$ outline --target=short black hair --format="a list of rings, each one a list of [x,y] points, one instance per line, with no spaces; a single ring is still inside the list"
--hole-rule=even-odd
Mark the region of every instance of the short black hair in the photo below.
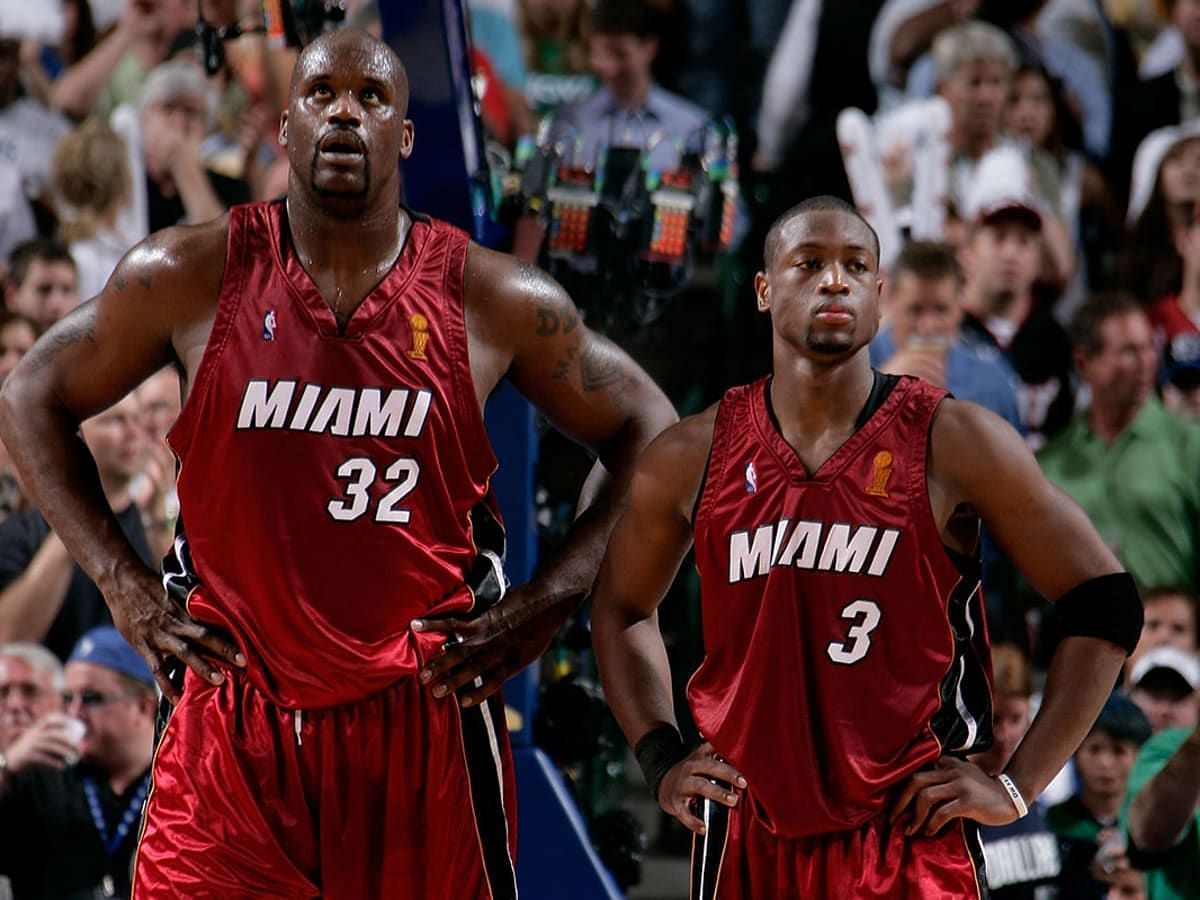
[[[1105,322],[1117,316],[1138,312],[1144,313],[1144,308],[1132,295],[1121,292],[1098,293],[1086,300],[1076,311],[1069,326],[1068,333],[1072,347],[1091,357],[1103,350],[1102,327]]]
[[[911,240],[904,245],[892,266],[891,275],[893,281],[898,280],[901,275],[907,273],[917,277],[933,281],[951,277],[958,283],[963,279],[955,248],[947,243],[935,241]]]
[[[764,265],[768,267],[778,252],[783,228],[791,221],[800,216],[817,212],[838,212],[847,214],[859,220],[870,234],[873,251],[878,262],[880,255],[879,239],[875,230],[866,219],[853,205],[838,197],[831,195],[819,195],[804,200],[787,210],[774,221],[767,233],[764,243]]]
[[[66,245],[59,241],[49,238],[36,238],[17,245],[9,256],[9,279],[11,284],[18,287],[25,281],[33,261],[53,262],[66,262],[76,269],[76,264]]]
[[[661,17],[657,10],[645,0],[599,0],[593,8],[589,18],[590,31],[594,34],[618,35],[631,34],[642,40],[659,37],[662,29]]]
[[[1115,691],[1105,703],[1092,728],[1092,732],[1102,732],[1119,741],[1128,741],[1140,747],[1151,737],[1152,728],[1145,714],[1134,702],[1119,691]]]

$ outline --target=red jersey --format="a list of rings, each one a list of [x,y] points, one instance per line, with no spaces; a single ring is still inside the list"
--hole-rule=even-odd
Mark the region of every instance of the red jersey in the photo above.
[[[200,583],[187,598],[192,616],[228,629],[245,653],[249,678],[265,695],[284,706],[310,708],[351,702],[382,689],[420,666],[412,618],[470,608],[473,598],[463,579],[477,552],[472,512],[491,499],[489,483],[496,465],[473,388],[464,318],[463,273],[469,238],[445,223],[415,217],[405,245],[395,265],[355,311],[344,332],[293,251],[282,201],[234,207],[230,215],[226,266],[214,325],[186,405],[168,440],[181,461],[178,490],[191,561]]]
[[[706,657],[688,686],[689,699],[700,731],[746,778],[755,801],[754,813],[776,835],[794,837],[855,828],[886,807],[889,789],[945,752],[964,753],[985,747],[991,734],[990,669],[977,559],[953,559],[944,547],[927,498],[926,465],[931,424],[945,390],[905,376],[845,444],[811,476],[782,435],[769,408],[769,379],[727,391],[717,413],[710,459],[694,522],[696,564],[700,573]]]

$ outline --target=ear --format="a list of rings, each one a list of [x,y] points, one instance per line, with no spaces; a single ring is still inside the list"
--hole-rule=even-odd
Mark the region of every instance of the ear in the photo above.
[[[401,143],[400,156],[401,159],[408,159],[411,155],[413,149],[415,137],[415,126],[411,119],[405,119],[403,125],[404,130]]]
[[[757,307],[760,312],[769,312],[771,307],[770,300],[770,285],[768,277],[765,272],[760,271],[756,273],[754,281],[757,300]]]
[[[288,115],[286,110],[281,113],[280,119],[278,139],[281,147],[287,147],[288,140],[287,137],[287,127]]]
[[[1072,355],[1075,371],[1086,381],[1085,374],[1086,368],[1089,358],[1082,348],[1075,348]]]

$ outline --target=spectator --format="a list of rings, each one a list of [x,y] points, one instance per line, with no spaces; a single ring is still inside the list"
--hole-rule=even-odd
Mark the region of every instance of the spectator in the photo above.
[[[1130,685],[1130,696],[1146,715],[1155,733],[1168,728],[1196,726],[1199,717],[1196,692],[1200,685],[1200,664],[1195,655],[1170,646],[1163,646],[1150,651],[1142,656],[1131,670]]]
[[[30,318],[22,314],[5,310],[0,312],[0,385],[24,355],[33,345],[38,335],[38,325]]]
[[[1200,335],[1193,339],[1177,338],[1164,348],[1163,368],[1160,380],[1160,388],[1164,405],[1168,410],[1179,417],[1200,423]]]
[[[1145,870],[1146,895],[1154,900],[1190,900],[1200,896],[1200,730],[1193,728],[1170,728],[1157,733],[1146,742],[1134,763],[1122,813],[1130,840],[1130,857],[1134,864]]]
[[[1129,659],[1127,667],[1128,672],[1149,651],[1165,646],[1171,646],[1189,654],[1196,654],[1199,650],[1197,624],[1197,599],[1189,588],[1159,587],[1142,590],[1144,617],[1142,634],[1136,649]]]
[[[5,293],[5,304],[9,311],[20,313],[35,321],[43,331],[76,306],[79,302],[77,270],[67,247],[52,239],[36,239],[16,247],[10,259],[9,276]]]
[[[141,470],[130,487],[130,493],[141,512],[152,556],[159,559],[171,552],[180,502],[175,489],[176,457],[166,442],[166,436],[181,411],[181,392],[179,375],[174,367],[167,367],[154,374],[137,388],[135,393],[139,408],[139,423],[144,435],[144,456]]]
[[[119,219],[122,208],[130,202],[131,190],[127,148],[124,142],[105,121],[91,118],[66,136],[60,144],[53,163],[52,178],[55,194],[59,202],[59,239],[67,243],[78,272],[79,296],[87,300],[99,293],[119,260],[137,239],[121,231]]]
[[[62,713],[63,666],[54,655],[40,645],[28,643],[9,643],[0,646],[0,752],[7,752],[12,745],[36,723],[52,713]]]
[[[1150,322],[1136,301],[1125,295],[1102,295],[1089,299],[1078,311],[1071,325],[1075,364],[1091,395],[1091,405],[1041,451],[1039,461],[1047,476],[1076,500],[1135,579],[1142,585],[1196,584],[1200,573],[1198,515],[1200,508],[1200,428],[1167,412],[1153,392],[1158,362]]]
[[[215,111],[216,96],[201,70],[191,63],[173,60],[158,67],[147,78],[136,118],[128,107],[117,111],[112,120],[114,128],[129,145],[133,186],[132,217],[142,236],[168,226],[184,223],[196,224],[220,216],[228,206],[252,199],[246,182],[221,175],[205,167],[199,148],[209,131]]]
[[[152,676],[142,659],[111,626],[89,630],[72,649],[65,673],[67,712],[83,724],[74,763],[62,768],[15,760],[0,775],[0,871],[10,878],[16,898],[56,898],[129,897],[131,864],[143,806],[149,790],[157,696]]]
[[[136,103],[143,84],[151,70],[166,59],[171,43],[179,32],[192,28],[196,24],[195,4],[189,0],[126,0],[124,12],[115,29],[102,40],[82,59],[68,68],[53,84],[51,94],[52,105],[77,121],[92,115],[107,117],[119,106]]]
[[[41,642],[63,659],[76,641],[88,628],[111,623],[111,616],[100,592],[75,563],[38,510],[27,510],[11,516],[0,525],[0,641],[25,640]],[[108,501],[117,514],[117,521],[148,565],[154,560],[148,547],[140,510],[130,499],[129,485],[143,462],[143,439],[139,421],[139,405],[135,396],[129,395],[111,408],[83,423],[82,436],[95,459]]]
[[[554,116],[551,137],[568,149],[568,160],[577,166],[594,167],[601,148],[631,147],[645,152],[648,166],[666,171],[678,167],[683,149],[699,149],[707,114],[683,98],[670,93],[655,84],[650,70],[659,48],[658,19],[655,10],[642,0],[600,0],[591,12],[590,65],[603,84],[587,99],[561,108]]]
[[[50,163],[59,140],[69,131],[69,123],[60,115],[51,111],[36,101],[21,95],[19,73],[20,41],[0,35],[0,159],[15,166],[20,176],[26,196],[34,202],[48,200]]]
[[[1194,255],[1192,231],[1196,207],[1200,200],[1200,121],[1181,126],[1159,130],[1148,136],[1139,147],[1134,164],[1128,219],[1132,232],[1120,261],[1121,284],[1144,302],[1154,304],[1152,316],[1170,341],[1181,329],[1185,333],[1195,328],[1187,323],[1188,316],[1195,313],[1194,284],[1183,294],[1185,255]],[[1193,259],[1188,280],[1196,278],[1197,262]]]
[[[1079,793],[1047,810],[1047,821],[1059,840],[1063,866],[1059,884],[1059,900],[1099,900],[1105,896],[1117,872],[1129,868],[1124,832],[1118,821],[1131,770],[1139,749],[1151,735],[1150,724],[1139,707],[1121,693],[1114,693],[1102,709],[1093,728],[1074,755],[1074,762],[1080,785]]]
[[[963,281],[953,247],[945,243],[913,241],[904,246],[890,274],[888,288],[883,297],[884,326],[869,347],[873,365],[885,372],[916,375],[948,389],[958,398],[972,401],[991,409],[1020,431],[1021,425],[1012,381],[1015,377],[996,351],[964,342],[959,328],[963,315],[959,296]]]
[[[8,269],[8,261],[15,248],[37,236],[37,227],[32,208],[27,200],[21,181],[20,174],[16,167],[10,163],[0,160],[0,278],[7,279]]]
[[[1040,798],[1029,804],[1028,815],[1004,826],[979,826],[979,837],[983,845],[990,895],[995,900],[1036,900],[1039,886],[1051,884],[1059,876],[1061,866],[1057,843],[1046,822],[1045,802]],[[1016,645],[998,644],[992,647],[993,718],[994,744],[989,750],[971,759],[990,774],[1002,772],[1028,729],[1032,714],[1032,675],[1027,657]]]
[[[964,273],[962,331],[969,343],[1000,352],[1018,377],[1017,395],[1022,425],[1031,448],[1036,449],[1070,420],[1074,402],[1068,338],[1048,307],[1035,301],[1034,290],[1042,265],[1044,226],[1049,222],[1038,201],[1025,191],[1002,185],[995,192],[974,189],[960,255]]]

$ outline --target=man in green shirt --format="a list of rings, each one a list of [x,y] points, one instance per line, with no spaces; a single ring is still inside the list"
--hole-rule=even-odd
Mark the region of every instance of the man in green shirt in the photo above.
[[[1130,573],[1143,586],[1171,584],[1196,586],[1200,570],[1197,557],[1197,524],[1200,519],[1200,427],[1171,415],[1153,394],[1158,357],[1149,320],[1134,299],[1120,296],[1097,296],[1080,307],[1072,323],[1071,334],[1076,368],[1091,392],[1091,405],[1043,448],[1038,458],[1045,474],[1079,503]]]
[[[1129,832],[1131,864],[1146,871],[1147,897],[1151,900],[1194,900],[1200,896],[1200,828],[1197,823],[1197,807],[1200,802],[1200,730],[1173,728],[1158,732],[1143,746],[1131,772],[1122,817]]]

